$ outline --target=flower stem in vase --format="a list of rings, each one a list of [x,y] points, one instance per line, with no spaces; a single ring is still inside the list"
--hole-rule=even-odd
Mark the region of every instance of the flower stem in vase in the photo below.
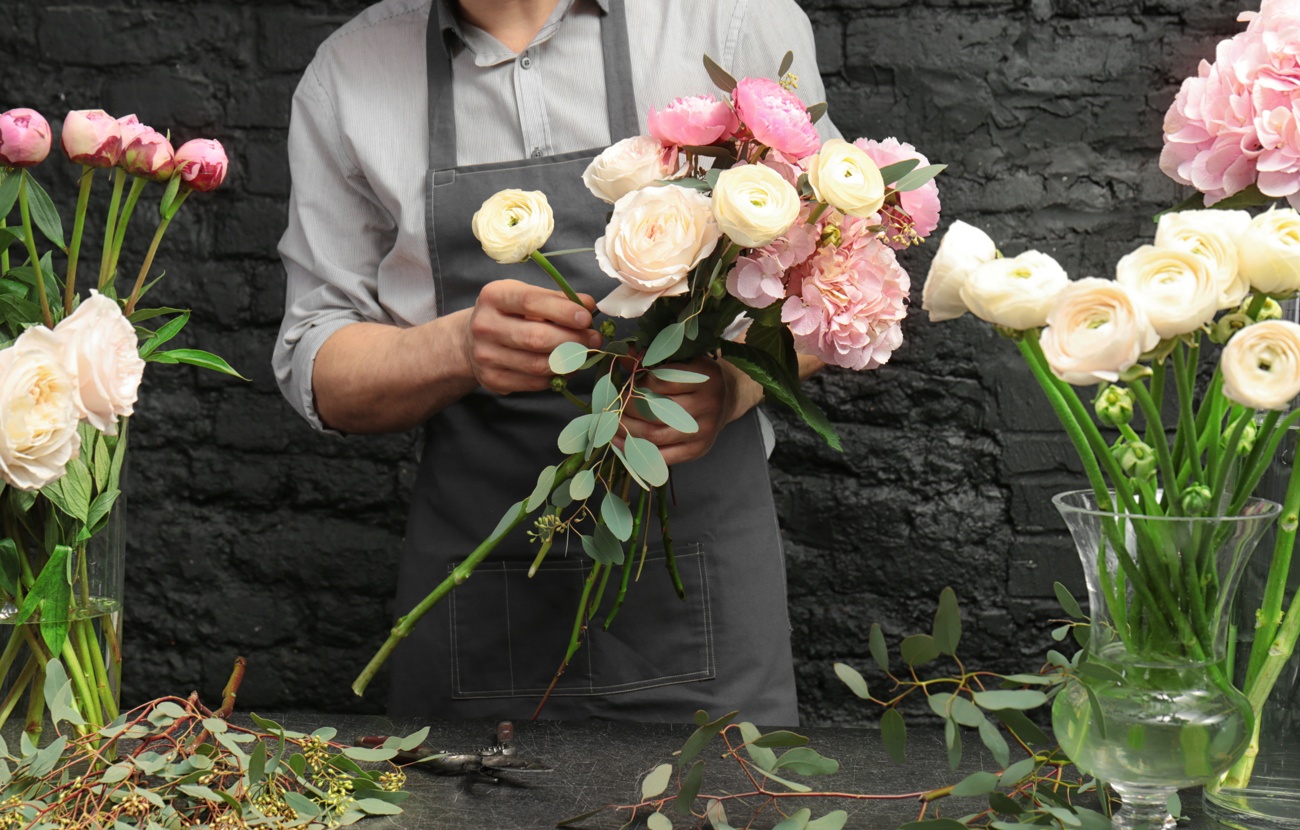
[[[119,260],[129,222],[141,193],[148,181],[142,178],[135,178],[129,191],[114,233],[114,237],[109,255],[107,270],[101,273],[99,289],[101,292],[114,281]]]
[[[160,221],[145,258],[129,299],[123,311],[128,317],[134,310],[160,243],[172,218],[176,215],[184,201],[192,191],[188,189],[183,189],[172,204],[167,213]]]
[[[19,195],[18,199],[24,232],[24,237],[31,266],[35,274],[35,279],[43,321],[48,328],[53,328],[54,323],[50,312],[45,282],[45,275],[36,246],[30,214],[27,191],[28,172],[24,169],[20,174]]]
[[[109,279],[109,266],[111,258],[112,243],[116,233],[121,196],[126,174],[123,169],[115,170],[113,190],[107,214],[106,224],[100,263],[98,286],[102,289]]]
[[[63,307],[65,317],[72,312],[72,303],[76,293],[75,279],[78,263],[88,201],[93,181],[95,168],[88,165],[83,165],[73,229],[68,255],[68,260]]]
[[[33,691],[28,697],[28,703],[24,730],[35,746],[39,746],[42,732],[45,706],[44,695],[36,692],[43,689],[45,679],[44,660],[34,674],[30,686]]]

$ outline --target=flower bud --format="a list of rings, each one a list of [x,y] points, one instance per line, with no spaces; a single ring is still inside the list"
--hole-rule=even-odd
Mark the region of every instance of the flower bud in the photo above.
[[[1264,304],[1256,318],[1256,321],[1275,320],[1282,319],[1282,310],[1280,304],[1271,297],[1267,297]]]
[[[108,168],[116,165],[122,153],[122,131],[119,122],[103,110],[81,110],[69,112],[63,124],[61,144],[66,155],[73,162],[97,168]]]
[[[1241,434],[1236,449],[1237,455],[1244,457],[1250,453],[1254,446],[1256,438],[1258,434],[1258,423],[1252,418],[1246,422]],[[1236,427],[1234,429],[1227,432],[1223,435],[1222,439],[1225,449],[1227,443]]]
[[[1154,450],[1143,441],[1126,441],[1112,448],[1112,453],[1125,475],[1137,479],[1148,479],[1153,477],[1157,468],[1157,460]]]
[[[51,132],[48,122],[36,111],[25,108],[16,108],[0,114],[0,166],[19,168],[37,165],[46,158],[51,146]]]
[[[142,130],[133,130],[134,135],[125,145],[120,163],[129,175],[160,182],[170,179],[176,169],[175,154],[171,144],[166,137],[149,127]]]
[[[175,169],[182,177],[183,183],[191,189],[202,192],[208,192],[221,185],[227,173],[228,161],[224,148],[218,141],[211,139],[192,139],[175,151]]]
[[[616,335],[616,325],[613,320],[607,319],[600,323],[598,330],[603,337],[607,340],[612,340]]]
[[[1183,492],[1181,506],[1184,514],[1190,516],[1203,515],[1210,506],[1212,498],[1212,490],[1204,484],[1195,484],[1190,486]]]
[[[1130,390],[1124,387],[1109,384],[1097,398],[1094,405],[1099,420],[1106,426],[1114,428],[1130,423],[1134,416],[1134,399]]]
[[[1210,337],[1213,342],[1221,345],[1227,342],[1233,335],[1253,322],[1249,316],[1242,312],[1235,312],[1224,315],[1213,324],[1210,330]]]
[[[558,393],[563,392],[567,385],[566,380],[563,376],[557,375],[551,378],[550,384],[551,390]]]
[[[842,239],[842,233],[839,227],[833,224],[828,224],[822,232],[818,244],[819,247],[838,247]]]

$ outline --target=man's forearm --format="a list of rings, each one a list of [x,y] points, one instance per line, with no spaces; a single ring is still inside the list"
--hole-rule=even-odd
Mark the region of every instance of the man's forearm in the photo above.
[[[347,326],[330,335],[317,354],[313,370],[313,386],[316,410],[327,427],[350,433],[398,432],[413,429],[478,386],[465,354],[465,311],[441,317],[423,325],[408,328],[365,322]]]

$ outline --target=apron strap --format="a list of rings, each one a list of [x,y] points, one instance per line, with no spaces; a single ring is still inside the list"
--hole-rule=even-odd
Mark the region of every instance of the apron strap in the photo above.
[[[428,86],[429,170],[444,170],[457,167],[455,104],[452,83],[451,51],[448,46],[449,33],[443,31],[451,11],[445,4],[451,0],[432,0],[426,34],[426,67]],[[639,125],[636,109],[624,0],[608,0],[608,9],[601,21],[601,34],[607,105],[607,114],[611,143],[639,134]]]

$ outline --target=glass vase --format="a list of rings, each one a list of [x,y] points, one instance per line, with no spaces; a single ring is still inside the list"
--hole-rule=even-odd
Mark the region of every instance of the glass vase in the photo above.
[[[1264,830],[1300,830],[1300,652],[1278,656],[1283,661],[1271,689],[1244,687],[1260,701],[1256,729],[1246,755],[1222,778],[1206,785],[1204,800],[1205,812],[1226,826]],[[1249,665],[1257,627],[1257,615],[1265,602],[1265,589],[1274,558],[1260,554],[1248,566],[1239,591],[1234,617],[1236,624],[1234,678],[1241,684],[1250,675]],[[1262,495],[1282,502],[1296,462],[1297,428],[1293,427],[1285,438],[1257,491]],[[1289,604],[1300,589],[1300,570],[1293,555],[1285,566],[1285,599]],[[1269,533],[1260,545],[1263,551],[1273,550],[1275,533]]]
[[[46,705],[47,663],[57,656],[68,679],[58,698],[61,704],[74,707],[88,729],[108,723],[119,714],[121,675],[121,633],[125,547],[123,528],[123,500],[119,497],[98,531],[90,539],[60,551],[47,527],[56,509],[43,495],[33,499],[9,487],[0,499],[0,514],[6,536],[0,544],[0,717],[0,727],[11,720],[24,723],[24,730],[39,744],[42,731],[50,721]],[[34,593],[50,595],[48,588],[37,589],[42,580],[62,580],[64,588],[54,591],[51,598],[37,604],[26,601]]]
[[[1078,674],[1055,698],[1052,715],[1054,732],[1064,751],[1081,771],[1109,783],[1123,804],[1111,821],[1117,830],[1144,830],[1175,827],[1167,808],[1169,797],[1179,789],[1206,784],[1224,773],[1246,751],[1255,721],[1248,700],[1232,686],[1225,667],[1232,596],[1259,538],[1280,512],[1276,502],[1251,498],[1239,516],[1168,517],[1101,510],[1094,491],[1073,491],[1053,498],[1078,548],[1087,581],[1091,622],[1086,654]]]

